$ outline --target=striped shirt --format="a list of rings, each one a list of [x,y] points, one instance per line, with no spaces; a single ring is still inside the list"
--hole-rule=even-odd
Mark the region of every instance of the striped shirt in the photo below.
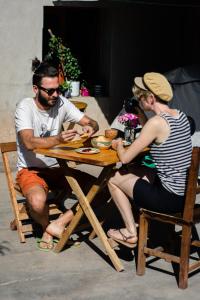
[[[166,141],[161,144],[157,145],[154,142],[151,146],[150,152],[154,161],[156,168],[159,179],[160,178],[161,182],[165,189],[175,194],[183,196],[185,194],[185,190],[187,171],[189,167],[191,162],[192,144],[190,130],[190,126],[186,115],[182,112],[178,111],[179,113],[178,117],[173,117],[166,113],[161,113],[160,116],[166,120],[170,127],[170,134]]]

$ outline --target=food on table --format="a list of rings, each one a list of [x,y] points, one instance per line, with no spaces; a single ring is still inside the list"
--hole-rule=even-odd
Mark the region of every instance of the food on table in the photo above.
[[[78,153],[85,154],[95,154],[100,152],[100,150],[96,148],[88,147],[86,148],[79,148],[74,150]]]
[[[83,133],[79,136],[82,138],[84,138],[88,137],[88,134],[87,133]]]
[[[100,149],[106,149],[110,148],[112,140],[102,135],[99,136],[94,138],[91,141],[93,147],[96,147]]]
[[[72,140],[72,142],[77,141],[81,141],[82,142],[86,140],[87,140],[88,136],[88,134],[86,133],[81,133],[80,135],[78,132]]]
[[[84,148],[86,149],[82,149],[82,152],[91,152],[91,148]]]

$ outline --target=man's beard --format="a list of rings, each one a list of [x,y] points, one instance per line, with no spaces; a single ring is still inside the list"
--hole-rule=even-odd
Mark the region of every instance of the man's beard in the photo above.
[[[56,105],[57,101],[59,98],[60,97],[55,97],[49,101],[44,97],[42,96],[40,91],[39,90],[38,97],[38,102],[43,106],[46,108],[50,108]],[[51,104],[51,100],[56,100],[52,103]]]

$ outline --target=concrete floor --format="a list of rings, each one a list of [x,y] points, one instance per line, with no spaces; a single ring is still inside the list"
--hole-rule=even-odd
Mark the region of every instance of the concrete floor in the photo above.
[[[186,300],[191,299],[195,300],[199,299],[200,286],[199,283],[200,275],[197,274],[189,279],[189,287],[185,290],[178,289],[174,275],[147,268],[145,276],[140,277],[136,275],[135,260],[130,251],[125,249],[118,252],[126,271],[119,273],[103,258],[92,244],[83,241],[79,246],[74,246],[58,254],[51,252],[43,252],[38,250],[36,246],[36,242],[34,238],[29,238],[25,244],[20,244],[16,232],[9,231],[9,223],[13,216],[4,174],[0,173],[0,236],[0,300],[28,300],[64,299],[69,300],[76,299],[103,299],[107,300],[114,299],[129,299],[140,300],[167,299]],[[172,271],[171,265],[161,261],[157,261],[153,266],[161,267],[166,271]],[[98,239],[95,239],[93,244],[98,246],[102,249]]]

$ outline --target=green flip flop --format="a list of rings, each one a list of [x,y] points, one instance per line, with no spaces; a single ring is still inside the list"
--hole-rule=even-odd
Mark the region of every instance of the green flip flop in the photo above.
[[[48,242],[38,238],[36,239],[37,247],[38,249],[42,251],[47,252],[52,251],[54,248],[54,241],[52,242]],[[49,248],[48,247],[46,248],[40,246],[40,244],[41,242],[47,245],[47,246],[50,245],[52,246]]]

